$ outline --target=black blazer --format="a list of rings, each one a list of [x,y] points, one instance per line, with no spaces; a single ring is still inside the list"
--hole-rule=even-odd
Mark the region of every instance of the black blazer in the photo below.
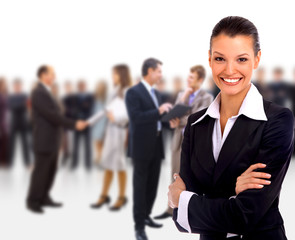
[[[54,151],[58,151],[60,146],[61,138],[61,131],[62,127],[65,127],[73,129],[75,128],[75,121],[68,119],[63,116],[59,107],[57,103],[53,98],[45,87],[40,83],[39,83],[32,93],[32,100],[33,122],[33,143],[34,151],[37,152],[48,153]]]
[[[126,105],[129,117],[129,135],[128,154],[132,159],[151,158],[156,150],[157,126],[157,122],[161,116],[150,95],[144,85],[141,82],[136,85],[128,90],[125,97]],[[160,151],[157,151],[157,157],[164,158],[164,153],[162,143],[159,147]],[[154,91],[158,100],[160,106],[162,102],[161,97],[158,91]]]
[[[244,235],[245,239],[282,239],[269,237],[268,232],[275,228],[283,229],[283,220],[278,208],[281,186],[290,162],[293,148],[293,116],[290,110],[279,106],[271,102],[264,100],[264,108],[268,121],[259,121],[250,119],[243,115],[239,116],[231,130],[221,150],[217,163],[215,163],[212,151],[212,133],[215,120],[207,115],[202,121],[190,126],[205,113],[206,109],[200,111],[190,116],[186,127],[182,146],[180,175],[186,184],[187,190],[197,193],[190,200],[188,208],[188,217],[190,226],[193,233],[200,233],[202,239],[224,239],[227,233],[233,233]],[[257,163],[264,163],[268,166],[261,171],[271,174],[271,184],[260,189],[247,190],[241,193],[234,199],[230,197],[235,195],[235,186],[237,178],[251,165]],[[175,209],[173,218],[179,231],[186,231],[176,222],[177,216],[177,209]]]

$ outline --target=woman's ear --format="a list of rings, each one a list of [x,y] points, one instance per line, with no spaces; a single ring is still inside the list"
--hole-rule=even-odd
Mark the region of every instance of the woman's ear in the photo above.
[[[211,67],[211,52],[212,51],[208,50],[208,58],[210,69]]]
[[[261,50],[259,50],[256,57],[255,56],[254,69],[258,69],[256,68],[260,65],[259,64],[261,57]]]

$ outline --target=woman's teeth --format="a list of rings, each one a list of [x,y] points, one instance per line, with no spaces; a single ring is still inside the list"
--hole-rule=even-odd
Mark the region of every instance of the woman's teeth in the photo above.
[[[239,81],[240,80],[242,79],[240,78],[233,79],[221,78],[225,81],[231,83],[235,83]]]

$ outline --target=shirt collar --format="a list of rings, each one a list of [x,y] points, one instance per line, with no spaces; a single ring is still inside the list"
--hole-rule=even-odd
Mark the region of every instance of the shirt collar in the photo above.
[[[148,82],[143,79],[141,81],[148,91],[150,93],[153,88]]]
[[[249,118],[256,120],[268,121],[264,110],[263,99],[261,95],[258,91],[256,87],[251,83],[250,89],[249,90],[240,107],[238,115],[230,117],[232,118],[236,118],[243,114]],[[208,115],[213,118],[218,119],[220,118],[220,111],[219,113],[220,105],[220,92],[210,105],[203,116],[201,116],[198,120],[191,124],[192,125],[193,125],[199,122],[203,119],[204,119],[206,115]]]
[[[51,87],[40,81],[40,82],[45,88],[45,89],[51,93]]]

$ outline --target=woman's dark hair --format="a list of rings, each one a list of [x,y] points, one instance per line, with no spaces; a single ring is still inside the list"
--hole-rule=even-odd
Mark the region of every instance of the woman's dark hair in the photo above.
[[[260,48],[259,35],[257,29],[253,23],[247,19],[242,17],[236,16],[229,16],[220,20],[215,26],[212,31],[211,37],[210,40],[210,52],[211,54],[212,41],[213,39],[221,34],[224,34],[230,37],[234,37],[238,35],[240,35],[251,36],[253,40],[253,46],[255,55],[255,57],[260,50]]]
[[[154,70],[158,67],[158,63],[160,65],[162,65],[162,62],[157,59],[153,58],[150,58],[145,60],[142,66],[142,77],[147,76],[148,72],[148,69],[151,68]]]
[[[123,97],[123,91],[126,87],[130,87],[132,83],[129,67],[127,65],[123,64],[118,64],[113,67],[113,71],[114,71],[119,75],[120,83],[119,96]]]

